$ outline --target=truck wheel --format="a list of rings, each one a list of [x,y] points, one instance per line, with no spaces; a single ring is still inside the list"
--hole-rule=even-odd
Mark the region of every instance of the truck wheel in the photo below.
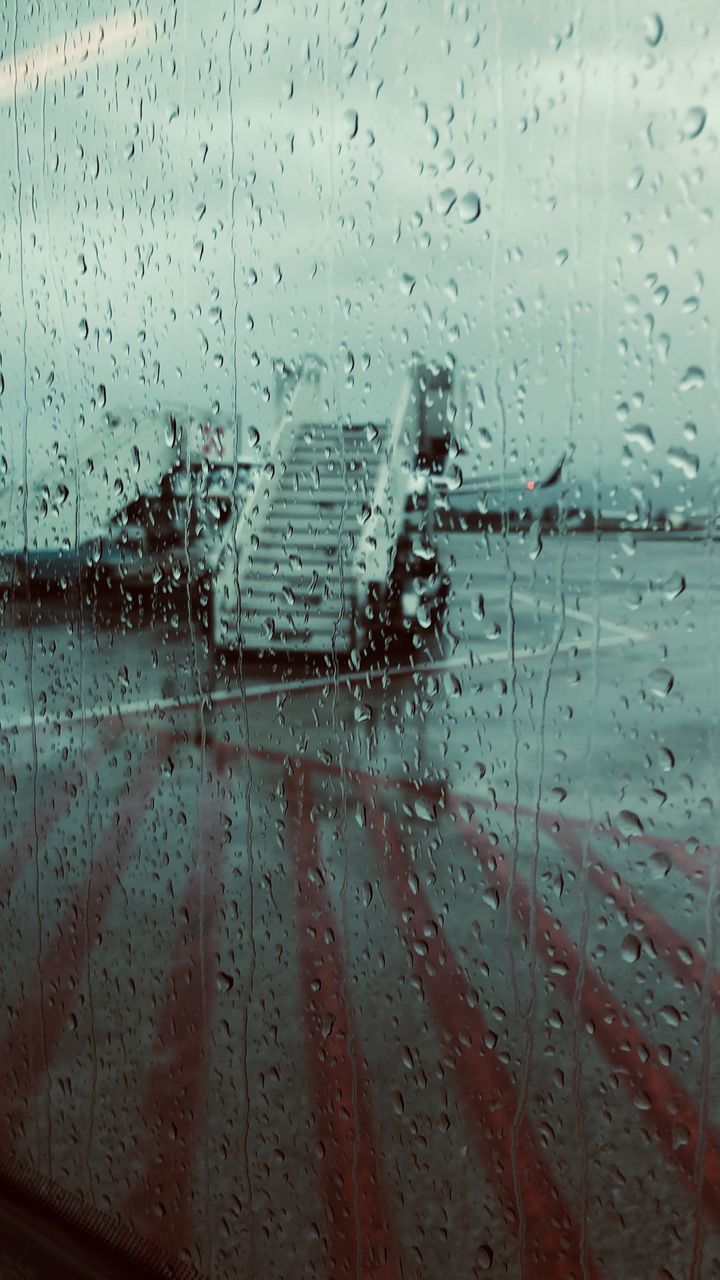
[[[388,605],[388,593],[381,583],[370,583],[367,598],[362,607],[355,613],[356,646],[364,662],[372,661],[381,658],[385,650],[387,635]]]

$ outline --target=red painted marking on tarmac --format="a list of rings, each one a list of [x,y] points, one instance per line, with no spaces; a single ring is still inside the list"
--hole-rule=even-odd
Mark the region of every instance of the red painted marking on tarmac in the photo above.
[[[206,788],[201,805],[201,857],[190,872],[178,913],[180,922],[175,933],[167,982],[156,1020],[143,1106],[140,1145],[143,1167],[136,1189],[126,1197],[122,1210],[138,1233],[177,1253],[191,1250],[197,1238],[197,1211],[193,1199],[198,1145],[203,1138],[207,1097],[206,1078],[215,988],[219,904],[221,891],[222,840],[217,812],[209,812],[210,799]],[[218,772],[223,762],[222,751],[215,754]]]
[[[67,816],[74,800],[78,799],[84,779],[83,775],[96,765],[104,753],[119,735],[119,729],[112,731],[101,731],[99,740],[95,742],[79,770],[80,774],[78,791],[74,797],[67,786],[68,770],[57,770],[54,776],[56,780],[49,798],[47,794],[47,784],[42,784],[43,807],[37,817],[37,843],[40,849],[54,828]],[[25,822],[19,836],[13,840],[0,856],[0,901],[6,900],[12,889],[34,855],[36,843],[36,819],[32,817]]]
[[[450,794],[450,783],[439,780],[423,780],[366,770],[293,753],[235,743],[222,744],[228,752],[238,757],[258,759],[284,767],[302,767],[327,776],[342,776],[357,785],[367,782],[387,790],[396,790],[442,803]],[[572,827],[617,840],[623,845],[638,843],[669,853],[677,862],[679,868],[694,882],[709,887],[709,875],[707,869],[693,859],[681,841],[646,833],[626,836],[617,827],[579,818],[575,818],[542,809],[539,814],[562,827]],[[495,800],[486,795],[473,794],[452,790],[454,799],[482,809],[534,819],[538,811],[534,808]],[[720,846],[701,844],[698,855],[706,859],[720,854]]]
[[[21,1115],[29,1112],[42,1085],[47,1069],[56,1055],[81,992],[82,981],[91,953],[100,938],[113,890],[128,861],[136,839],[132,820],[139,809],[147,806],[161,775],[155,768],[160,750],[159,745],[139,761],[132,790],[123,796],[117,811],[118,823],[107,829],[93,860],[89,880],[78,886],[41,960],[40,981],[33,994],[27,996],[18,1008],[10,1029],[0,1046],[0,1143],[12,1150]],[[93,905],[93,915],[85,928],[85,908],[88,898]]]
[[[633,920],[642,923],[650,940],[657,945],[666,962],[683,985],[695,985],[699,993],[704,990],[707,965],[688,940],[651,906],[636,889],[629,886],[615,871],[611,871],[589,847],[587,853],[587,869],[589,878],[601,892],[607,895]],[[539,820],[542,828],[549,832],[558,845],[569,854],[577,866],[581,866],[583,859],[583,842],[577,832],[565,830],[561,833],[556,832],[554,820],[542,815]],[[720,1016],[720,973],[714,969],[710,981],[710,995],[714,1013]],[[689,959],[681,959],[681,952]]]
[[[321,861],[317,835],[310,813],[307,773],[292,769],[286,776],[289,836],[297,871],[297,925],[302,998],[316,1132],[324,1153],[318,1166],[327,1212],[325,1228],[328,1273],[333,1279],[360,1274],[367,1280],[392,1280],[400,1275],[378,1142],[378,1131],[373,1118],[369,1083],[353,1020],[339,929]]]
[[[453,1060],[460,1097],[473,1121],[472,1134],[489,1178],[493,1181],[514,1235],[519,1234],[518,1210],[522,1211],[526,1226],[522,1274],[541,1280],[551,1274],[558,1280],[575,1280],[583,1269],[580,1230],[549,1169],[533,1126],[524,1114],[519,1127],[518,1158],[522,1206],[517,1206],[512,1167],[512,1133],[517,1107],[517,1092],[510,1072],[493,1051],[485,1048],[489,1029],[473,996],[472,986],[462,970],[422,887],[411,893],[407,884],[414,867],[403,847],[393,821],[379,807],[377,793],[365,778],[361,786],[380,872],[384,878],[414,970],[420,973],[423,991],[440,1030],[443,1053]],[[587,1275],[600,1276],[593,1259],[587,1259]],[[421,946],[424,954],[419,957],[416,947]]]
[[[673,1074],[661,1063],[656,1049],[645,1041],[632,1020],[598,976],[592,966],[586,962],[580,989],[580,1001],[583,1018],[593,1025],[593,1039],[618,1075],[636,1105],[654,1128],[668,1161],[677,1169],[692,1191],[696,1191],[695,1164],[700,1138],[697,1110]],[[535,949],[544,965],[552,970],[555,985],[572,1003],[581,974],[576,945],[571,938],[540,900],[535,901]],[[499,849],[492,847],[473,821],[466,820],[458,810],[458,800],[450,800],[466,842],[476,853],[489,883],[505,896],[510,888],[510,868]],[[705,1136],[702,1200],[706,1215],[716,1226],[720,1225],[720,1135],[709,1126]],[[522,876],[516,871],[511,907],[519,924],[526,931],[531,921],[530,895]],[[677,1146],[676,1134],[684,1131],[684,1143]]]
[[[683,875],[695,885],[699,885],[707,891],[711,889],[711,880],[709,868],[704,863],[711,859],[720,856],[720,848],[706,845],[700,843],[696,856],[691,855],[683,842],[647,834],[623,838],[619,832],[618,837],[623,843],[630,844],[639,843],[670,855],[674,864]]]
[[[686,877],[708,889],[710,885],[709,871],[702,861],[697,861],[688,851],[685,842],[648,832],[627,834],[615,825],[540,810],[539,815],[549,830],[552,822],[558,825],[557,841],[561,843],[564,833],[580,830],[616,841],[621,848],[639,845],[667,853]],[[538,811],[525,806],[516,806],[507,802],[492,803],[492,808],[505,813],[514,813],[534,820]],[[454,793],[456,799],[465,801],[477,807],[490,808],[490,801],[485,798]],[[698,857],[704,860],[720,854],[720,847],[699,843]]]
[[[559,843],[566,838],[566,833],[579,830],[585,830],[597,835],[611,838],[617,842],[620,847],[643,846],[668,854],[681,872],[695,884],[699,884],[706,890],[710,888],[710,876],[706,861],[711,857],[720,855],[720,848],[699,843],[697,858],[690,854],[682,841],[649,833],[635,833],[628,836],[615,826],[557,814],[542,814],[543,820],[556,822],[559,830],[555,836]]]

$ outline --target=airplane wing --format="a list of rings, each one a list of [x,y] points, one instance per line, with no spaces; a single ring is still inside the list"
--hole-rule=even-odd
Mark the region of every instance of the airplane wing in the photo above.
[[[566,454],[564,453],[548,474],[536,479],[528,476],[527,472],[502,473],[498,472],[485,475],[471,475],[463,477],[461,486],[454,485],[447,477],[441,476],[433,481],[438,489],[472,495],[521,488],[525,488],[531,491],[550,488],[556,485],[560,480],[566,460]]]
[[[560,481],[566,459],[566,455],[564,452],[558,463],[546,479],[534,487],[543,489],[552,487]]]

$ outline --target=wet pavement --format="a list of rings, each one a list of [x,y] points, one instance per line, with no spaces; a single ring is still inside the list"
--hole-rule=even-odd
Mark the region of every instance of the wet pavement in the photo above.
[[[536,540],[449,534],[444,552],[453,588],[443,636],[387,653],[384,663],[262,661],[247,655],[232,669],[216,669],[180,598],[168,610],[127,608],[110,621],[92,608],[6,606],[2,643],[0,916],[4,945],[0,1124],[7,1158],[160,1248],[175,1275],[182,1260],[207,1277],[436,1276],[443,1267],[460,1276],[704,1277],[720,1274],[720,1107],[716,1092],[720,982],[717,967],[718,565],[715,545],[609,537]]]

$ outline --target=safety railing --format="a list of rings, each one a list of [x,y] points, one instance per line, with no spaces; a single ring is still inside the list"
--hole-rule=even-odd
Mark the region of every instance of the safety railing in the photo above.
[[[359,592],[361,598],[365,597],[371,584],[386,585],[392,570],[397,541],[404,517],[407,496],[412,486],[418,446],[419,430],[418,398],[420,393],[417,366],[413,365],[408,374],[385,448],[385,457],[378,474],[370,515],[365,525],[356,560]]]
[[[318,375],[314,365],[302,366],[285,411],[280,413],[266,444],[264,460],[257,469],[238,516],[229,522],[226,538],[221,551],[218,576],[226,590],[225,611],[237,593],[238,585],[246,577],[255,539],[264,526],[281,483],[284,461],[290,456],[295,432],[302,419],[298,414],[299,401],[310,380]]]

